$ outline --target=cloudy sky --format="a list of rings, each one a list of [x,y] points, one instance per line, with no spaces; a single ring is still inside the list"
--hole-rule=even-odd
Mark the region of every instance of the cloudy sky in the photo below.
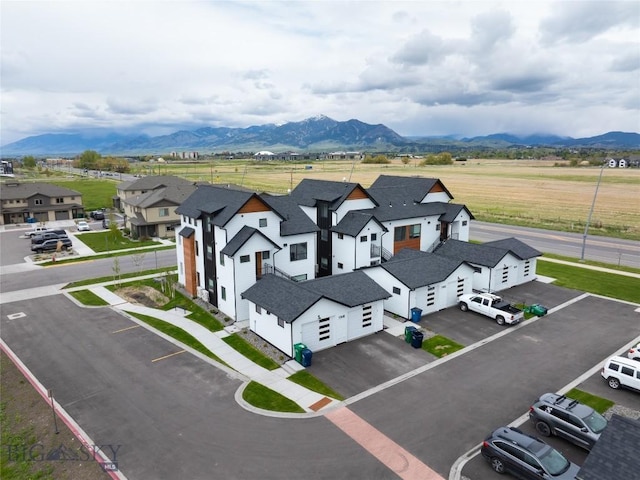
[[[31,135],[106,129],[155,135],[207,125],[237,127],[302,120],[321,113],[341,122],[353,118],[372,124],[383,123],[402,135],[481,135],[500,132],[521,134],[544,133],[581,137],[615,131],[640,132],[640,1],[554,1],[410,1],[296,1],[292,2],[152,1],[4,1],[0,3],[1,39],[1,144],[6,144]]]

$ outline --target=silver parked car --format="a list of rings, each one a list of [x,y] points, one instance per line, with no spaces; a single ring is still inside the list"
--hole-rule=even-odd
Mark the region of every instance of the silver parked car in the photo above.
[[[601,433],[607,425],[607,420],[592,408],[566,396],[553,393],[545,393],[530,407],[529,418],[534,424],[538,433],[543,436],[555,435],[565,439],[590,451],[599,438]]]

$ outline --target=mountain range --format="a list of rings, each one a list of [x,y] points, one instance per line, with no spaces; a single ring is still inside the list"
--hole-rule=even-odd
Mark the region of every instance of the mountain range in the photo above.
[[[460,138],[452,136],[436,137],[404,137],[382,124],[372,125],[353,119],[342,122],[320,115],[297,122],[290,122],[282,125],[268,124],[243,128],[215,127],[204,127],[193,130],[180,130],[168,135],[155,136],[141,135],[125,135],[106,130],[101,134],[46,134],[28,137],[0,147],[2,157],[29,155],[75,155],[87,150],[94,150],[104,155],[130,155],[167,154],[171,152],[196,151],[202,154],[225,151],[244,152],[267,150],[275,152],[292,151],[323,152],[337,150],[357,150],[373,152],[394,152],[457,151],[488,148],[507,148],[511,146],[546,146],[558,148],[593,148],[626,150],[640,148],[640,133],[610,132],[595,137],[581,138],[536,135],[521,137],[505,133],[469,138]]]

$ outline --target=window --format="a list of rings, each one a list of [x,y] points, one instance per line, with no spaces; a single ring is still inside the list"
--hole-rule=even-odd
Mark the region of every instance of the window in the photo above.
[[[361,243],[366,242],[367,242],[367,236],[365,235],[360,237],[360,241]]]
[[[57,199],[56,197],[56,202],[57,204],[61,204],[64,203],[64,198],[62,198],[58,197]]]
[[[436,223],[435,228],[436,231],[440,231],[440,224],[438,223]]]
[[[261,254],[263,260],[264,260],[270,259],[270,251],[266,250],[268,251],[262,251]]]
[[[399,295],[401,292],[400,288],[396,287],[393,287],[393,294]]]
[[[321,241],[328,241],[329,237],[328,230],[326,229],[321,229],[320,233]]]
[[[632,368],[624,366],[622,366],[621,373],[625,375],[633,377],[634,373],[634,371]]]
[[[241,256],[240,257],[240,263],[246,263],[250,262],[250,256],[248,255],[243,255]]]
[[[267,218],[260,218],[259,221],[259,227],[267,227]]]
[[[167,208],[159,208],[159,217],[164,217],[169,216],[169,209]]]
[[[420,238],[421,226],[420,224],[410,225],[410,238]]]
[[[339,269],[343,269],[343,263],[338,262],[337,267]]]
[[[462,226],[467,226],[468,222],[467,220],[463,220],[462,222]]]
[[[284,328],[284,324],[285,324],[284,320],[282,318],[278,318],[278,326],[282,328]]]
[[[319,216],[319,218],[325,219],[328,218],[329,214],[328,205],[327,203],[321,203],[318,208]]]
[[[619,365],[614,363],[610,363],[609,368],[610,369],[614,371],[619,371]]]
[[[196,284],[198,287],[201,286],[200,277],[200,272],[196,272],[197,281]]]
[[[404,241],[406,238],[406,229],[403,225],[402,227],[395,227],[394,232],[394,241],[398,242],[399,241]]]
[[[225,261],[224,260],[225,256],[224,254],[220,254],[219,261],[220,265],[223,266],[225,265]]]
[[[222,300],[226,300],[226,288],[222,286],[221,289],[221,296]]]
[[[212,260],[213,258],[213,249],[211,245],[207,245],[206,250],[206,256],[208,260]]]
[[[307,259],[307,242],[295,244],[290,245],[290,261],[295,261]]]
[[[35,199],[35,205],[41,205],[43,204],[43,200],[41,199]]]
[[[195,255],[198,256],[199,254],[199,244],[197,240],[195,242]]]
[[[291,280],[297,282],[307,280],[307,274],[302,274],[300,275],[293,276],[292,275]]]
[[[344,237],[343,233],[338,233],[337,235],[338,239],[342,240]]]
[[[262,310],[260,306],[256,304],[255,307],[255,311],[259,314],[263,313],[262,312]]]
[[[372,242],[377,240],[377,235],[376,233],[372,233],[371,236],[371,240]]]
[[[210,217],[206,217],[205,220],[206,230],[207,232],[211,232],[212,228],[211,225],[211,221]]]
[[[324,257],[323,256],[320,260],[320,264],[321,268],[325,269],[328,268],[329,262],[328,263],[328,258]]]

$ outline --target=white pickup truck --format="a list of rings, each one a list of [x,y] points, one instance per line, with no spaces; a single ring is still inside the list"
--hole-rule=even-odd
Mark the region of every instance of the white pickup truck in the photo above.
[[[500,296],[488,293],[476,293],[463,295],[459,299],[459,306],[462,311],[470,310],[495,319],[499,325],[510,324],[516,324],[524,319],[524,312],[509,303],[504,301]]]
[[[26,234],[28,237],[32,238],[38,235],[40,235],[51,230],[47,227],[43,226],[34,226],[33,229]]]

